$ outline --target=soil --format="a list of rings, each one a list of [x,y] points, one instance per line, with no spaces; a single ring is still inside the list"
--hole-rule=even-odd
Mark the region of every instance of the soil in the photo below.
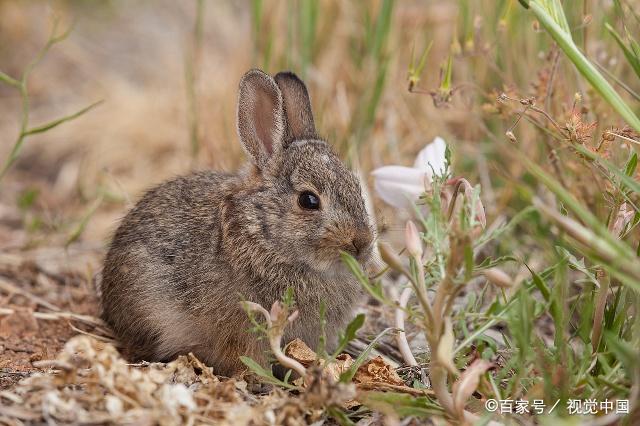
[[[81,332],[103,336],[109,333],[97,325],[99,321],[97,317],[99,312],[93,277],[86,272],[68,265],[69,256],[62,259],[51,258],[48,254],[55,252],[55,248],[49,248],[46,253],[39,250],[23,252],[1,251],[0,257],[0,389],[10,388],[21,379],[39,370],[34,364],[40,361],[54,358],[69,338]],[[99,254],[92,250],[91,263],[98,263]],[[65,253],[65,247],[58,247],[58,253]],[[83,315],[76,318],[69,318],[70,314]],[[88,261],[86,255],[81,262]]]

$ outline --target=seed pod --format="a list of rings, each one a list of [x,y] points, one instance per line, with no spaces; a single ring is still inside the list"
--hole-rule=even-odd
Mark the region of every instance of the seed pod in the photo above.
[[[401,258],[397,255],[393,249],[388,243],[384,242],[379,242],[378,246],[380,251],[381,256],[384,262],[390,267],[398,272],[405,273],[406,269],[402,263]]]
[[[502,270],[498,268],[494,267],[488,269],[483,272],[484,275],[490,283],[498,287],[503,288],[511,288],[515,284],[512,278]]]

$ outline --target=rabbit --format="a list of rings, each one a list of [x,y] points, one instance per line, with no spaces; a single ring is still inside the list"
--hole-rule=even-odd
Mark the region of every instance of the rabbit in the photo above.
[[[204,171],[167,181],[148,191],[122,221],[115,233],[104,262],[101,290],[102,316],[133,360],[168,361],[179,355],[192,352],[218,374],[230,376],[245,370],[239,357],[245,355],[268,367],[267,343],[251,330],[252,324],[240,301],[248,300],[268,308],[292,288],[299,317],[285,328],[284,343],[299,338],[312,348],[316,348],[321,337],[320,304],[325,303],[327,348],[335,347],[338,333],[349,322],[362,295],[360,285],[341,260],[341,251],[350,252],[364,268],[373,262],[376,227],[367,209],[359,179],[343,163],[328,143],[317,135],[306,85],[292,72],[281,72],[274,77],[254,68],[243,76],[239,85],[236,131],[250,161],[236,174]]]

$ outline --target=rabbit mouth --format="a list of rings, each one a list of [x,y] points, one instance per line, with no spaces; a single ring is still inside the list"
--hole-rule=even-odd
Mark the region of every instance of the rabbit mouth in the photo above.
[[[340,270],[349,270],[343,260],[343,254],[346,253],[356,260],[361,267],[365,268],[370,264],[373,259],[373,246],[371,245],[358,249],[354,248],[353,245],[336,245],[329,247],[324,247],[311,256],[310,263],[314,268],[324,272]]]
[[[364,266],[372,256],[375,234],[365,227],[354,230],[344,230],[338,227],[328,229],[327,232],[320,242],[319,251],[326,256],[334,259],[340,263],[343,253],[347,253],[357,260],[360,264]]]

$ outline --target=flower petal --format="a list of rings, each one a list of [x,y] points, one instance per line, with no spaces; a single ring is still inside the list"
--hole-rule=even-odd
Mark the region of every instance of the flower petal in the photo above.
[[[394,182],[402,184],[416,185],[424,187],[425,179],[425,171],[410,167],[398,166],[385,166],[376,169],[371,172],[376,181]]]
[[[375,179],[374,182],[374,188],[378,195],[388,204],[397,208],[411,208],[412,203],[414,203],[425,190],[423,185],[417,185],[407,184],[379,179]]]
[[[440,137],[436,137],[431,143],[425,146],[418,154],[414,163],[414,167],[427,172],[431,175],[434,170],[437,175],[442,175],[446,173],[447,167],[445,155],[446,151],[446,142]]]
[[[397,208],[411,208],[411,206],[425,190],[425,183],[430,183],[430,175],[424,171],[413,168],[400,166],[387,166],[376,169],[371,173],[374,178],[374,188],[379,196],[387,203]]]

